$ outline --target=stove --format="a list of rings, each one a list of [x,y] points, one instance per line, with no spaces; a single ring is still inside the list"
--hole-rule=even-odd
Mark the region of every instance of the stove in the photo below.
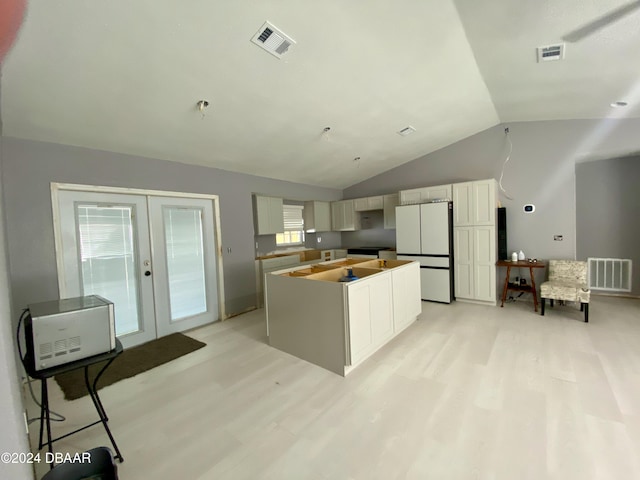
[[[346,249],[349,256],[353,255],[357,255],[361,256],[365,255],[370,256],[373,258],[379,258],[379,251],[390,250],[392,247],[355,247]]]

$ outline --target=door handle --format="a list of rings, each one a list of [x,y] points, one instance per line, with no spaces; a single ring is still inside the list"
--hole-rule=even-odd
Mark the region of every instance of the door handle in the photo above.
[[[148,277],[149,276],[151,276],[151,271],[148,270],[144,272],[144,275]]]

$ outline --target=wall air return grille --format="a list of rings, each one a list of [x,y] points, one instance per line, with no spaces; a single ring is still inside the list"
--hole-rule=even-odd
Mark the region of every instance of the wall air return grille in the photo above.
[[[537,48],[537,59],[538,63],[550,61],[560,60],[564,59],[565,48],[565,44],[558,44],[554,45],[544,46]]]
[[[590,288],[598,290],[617,292],[631,292],[632,266],[632,259],[600,258],[588,258],[589,284]]]
[[[251,40],[255,44],[259,46],[278,58],[280,58],[288,51],[290,46],[294,45],[295,41],[274,26],[270,22],[265,22]]]

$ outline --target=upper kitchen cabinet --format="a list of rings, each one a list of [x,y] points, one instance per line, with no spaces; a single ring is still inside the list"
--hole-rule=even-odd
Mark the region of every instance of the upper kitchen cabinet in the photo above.
[[[384,229],[396,229],[396,211],[395,207],[399,205],[399,194],[387,194],[389,195],[384,195],[383,200],[384,224]]]
[[[375,210],[383,210],[383,196],[374,196],[354,199],[354,207],[356,212]]]
[[[254,226],[256,235],[275,234],[284,232],[283,198],[254,195]]]
[[[331,213],[332,231],[351,231],[358,230],[360,227],[359,215],[356,215],[355,209],[354,200],[342,200],[342,201],[331,202]]]
[[[400,191],[399,193],[400,205],[418,204],[432,202],[436,200],[452,199],[452,184],[446,184],[448,185],[432,186]]]
[[[304,203],[303,217],[304,215],[304,228],[306,232],[319,232],[330,231],[332,230],[331,219],[331,209],[330,202],[318,201],[308,201]]]
[[[496,197],[497,183],[495,179],[488,179],[479,181],[459,183],[453,185],[453,200],[454,226],[489,225],[495,225]]]

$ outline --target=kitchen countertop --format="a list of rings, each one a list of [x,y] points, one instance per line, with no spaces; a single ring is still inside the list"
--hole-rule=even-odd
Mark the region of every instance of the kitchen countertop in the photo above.
[[[315,249],[308,249],[310,248],[295,250],[274,252],[269,254],[255,257],[256,260],[262,260],[298,254],[300,257],[301,262],[319,259],[322,251],[331,250],[359,250],[396,251],[395,247],[335,247],[337,248]],[[369,253],[364,251],[361,253]]]
[[[300,260],[303,261],[320,260],[321,252],[325,250],[335,250],[338,248],[333,248],[331,249],[305,249],[286,251],[282,251],[265,255],[259,256],[254,259],[258,260],[262,260],[293,255],[300,255]]]

